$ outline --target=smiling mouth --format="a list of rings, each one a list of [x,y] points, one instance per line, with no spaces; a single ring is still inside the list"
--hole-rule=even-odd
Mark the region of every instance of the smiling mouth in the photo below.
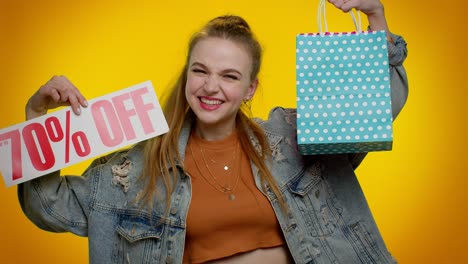
[[[219,105],[223,103],[223,101],[216,99],[210,99],[203,97],[201,97],[199,98],[201,102],[207,105]]]

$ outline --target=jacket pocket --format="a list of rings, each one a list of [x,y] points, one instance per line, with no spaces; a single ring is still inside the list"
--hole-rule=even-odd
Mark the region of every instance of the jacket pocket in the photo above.
[[[323,178],[321,172],[320,164],[317,162],[304,169],[303,173],[286,184],[290,193],[292,201],[288,204],[293,208],[289,208],[294,212],[300,212],[300,215],[296,213],[296,217],[300,217],[302,219],[296,219],[300,222],[303,221],[305,225],[304,230],[314,237],[323,236],[328,236],[332,234],[336,228],[341,215],[341,207],[338,205],[337,200],[326,182]]]
[[[120,215],[118,221],[116,228],[118,238],[114,246],[113,263],[157,263],[161,254],[161,240],[164,228],[164,224],[152,221],[145,217],[129,215]]]

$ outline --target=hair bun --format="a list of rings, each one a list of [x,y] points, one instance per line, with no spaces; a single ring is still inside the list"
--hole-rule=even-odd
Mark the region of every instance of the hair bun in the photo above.
[[[250,27],[246,21],[242,17],[234,15],[225,15],[214,18],[206,26],[224,30],[231,31],[237,31],[241,30],[250,32]]]

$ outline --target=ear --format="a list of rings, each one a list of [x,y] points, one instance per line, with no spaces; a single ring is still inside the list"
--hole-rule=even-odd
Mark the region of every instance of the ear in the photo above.
[[[254,95],[257,89],[259,81],[257,80],[259,79],[256,79],[252,81],[249,86],[246,95],[244,96],[244,100],[247,101],[251,99]]]

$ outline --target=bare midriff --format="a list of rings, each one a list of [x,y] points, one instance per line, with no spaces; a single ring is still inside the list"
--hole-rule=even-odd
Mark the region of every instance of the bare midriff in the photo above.
[[[234,255],[229,257],[207,262],[204,263],[209,264],[259,264],[263,263],[268,264],[290,264],[294,263],[286,246],[280,246],[276,247],[262,249],[258,249],[251,251]]]

